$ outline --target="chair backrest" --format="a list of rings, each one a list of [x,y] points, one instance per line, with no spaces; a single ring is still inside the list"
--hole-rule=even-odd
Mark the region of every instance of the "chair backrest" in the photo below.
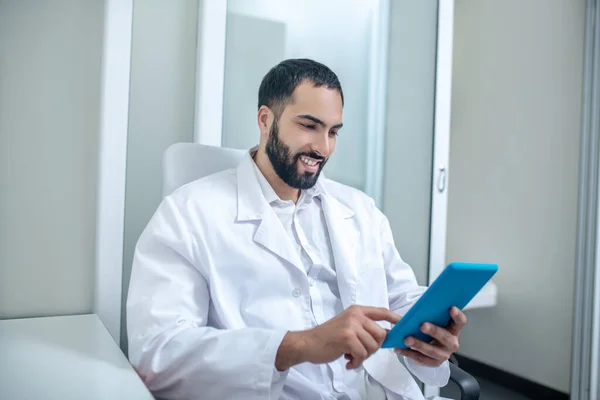
[[[237,167],[243,158],[247,151],[192,143],[177,143],[172,145],[165,151],[163,159],[163,197],[167,196],[180,187],[188,183],[209,175],[228,169]]]

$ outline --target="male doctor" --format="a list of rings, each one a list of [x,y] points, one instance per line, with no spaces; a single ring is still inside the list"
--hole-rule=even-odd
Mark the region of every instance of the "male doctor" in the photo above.
[[[458,335],[467,319],[456,307],[450,311],[454,323],[446,328],[426,324],[421,328],[435,339],[430,344],[407,337],[408,350],[379,349],[388,331],[423,293],[410,267],[402,261],[396,249],[388,221],[369,197],[357,190],[326,179],[320,174],[334,150],[342,124],[343,92],[337,77],[328,67],[309,59],[285,60],[269,71],[259,87],[257,120],[261,141],[237,167],[187,184],[164,199],[137,243],[127,302],[127,321],[130,360],[154,395],[170,399],[260,400],[267,399],[369,399],[424,399],[413,376],[426,384],[443,387],[449,379],[448,357],[458,348]]]

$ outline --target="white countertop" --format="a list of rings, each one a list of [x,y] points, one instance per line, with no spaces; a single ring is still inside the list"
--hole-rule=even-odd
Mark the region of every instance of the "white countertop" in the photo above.
[[[34,400],[38,399],[51,400],[121,400],[152,400],[153,398],[126,358],[96,315],[73,316],[4,320],[0,320],[0,400]]]
[[[490,280],[471,301],[464,309],[465,310],[485,308],[495,307],[497,305],[498,289],[496,283],[492,280]]]

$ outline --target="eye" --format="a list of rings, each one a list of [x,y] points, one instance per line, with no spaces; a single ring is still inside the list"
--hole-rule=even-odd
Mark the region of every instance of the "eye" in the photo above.
[[[312,124],[300,124],[304,127],[308,129],[313,130],[316,128],[316,125]]]
[[[328,133],[332,136],[338,136],[338,132],[337,130],[335,131],[331,131]]]

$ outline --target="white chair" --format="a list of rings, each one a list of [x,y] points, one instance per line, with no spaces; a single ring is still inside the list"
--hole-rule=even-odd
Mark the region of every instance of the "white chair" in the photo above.
[[[180,187],[203,177],[228,169],[235,168],[241,161],[247,150],[238,150],[227,148],[190,143],[178,143],[170,146],[165,152],[163,159],[163,197],[167,196]],[[461,393],[461,400],[479,400],[479,384],[472,376],[459,368],[454,358],[451,364],[451,380],[458,386]],[[429,400],[444,400],[440,397],[434,397]]]
[[[190,143],[177,143],[170,146],[165,152],[163,159],[163,197],[166,197],[178,188],[197,179],[228,169],[237,167],[246,153],[246,150],[241,150],[212,146]]]

